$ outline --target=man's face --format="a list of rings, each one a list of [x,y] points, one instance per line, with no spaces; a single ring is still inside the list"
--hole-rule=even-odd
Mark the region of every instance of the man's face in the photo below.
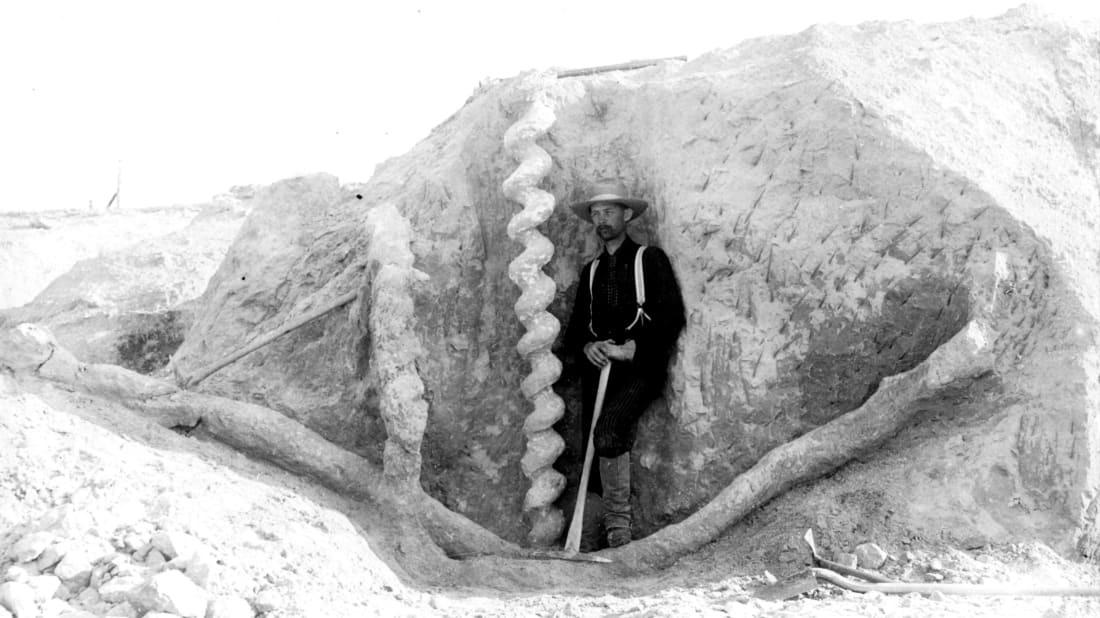
[[[606,242],[617,238],[625,233],[625,227],[633,212],[617,203],[599,202],[590,206],[590,215],[598,236]]]

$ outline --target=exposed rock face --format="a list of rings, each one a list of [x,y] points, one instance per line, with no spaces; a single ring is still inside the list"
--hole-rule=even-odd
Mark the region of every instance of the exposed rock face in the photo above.
[[[116,364],[147,373],[164,366],[181,341],[191,322],[192,310],[186,303],[198,297],[223,258],[247,212],[241,204],[222,202],[202,209],[194,208],[182,212],[191,216],[191,224],[165,235],[142,240],[125,227],[134,223],[128,220],[118,223],[115,230],[87,230],[89,234],[104,234],[129,238],[130,245],[78,261],[35,296],[32,302],[17,308],[0,311],[0,324],[30,322],[47,325],[61,343],[83,361]]]
[[[666,398],[646,413],[635,450],[636,529],[643,534],[689,514],[770,449],[861,405],[885,377],[912,368],[975,316],[988,315],[996,333],[997,374],[970,391],[921,402],[922,420],[876,457],[879,468],[905,479],[898,486],[876,487],[881,511],[870,515],[927,535],[1039,536],[1066,550],[1085,522],[1083,500],[1100,486],[1100,335],[1100,166],[1099,36],[1016,11],[998,19],[941,25],[871,24],[856,28],[816,27],[795,36],[755,40],[681,64],[567,80],[541,79],[556,102],[556,123],[540,143],[555,161],[545,186],[562,204],[542,229],[558,250],[546,269],[558,286],[549,312],[567,321],[580,267],[597,247],[587,228],[563,207],[598,177],[618,176],[655,206],[631,230],[637,241],[663,246],[678,271],[689,313]],[[413,224],[415,264],[430,280],[417,290],[415,330],[424,351],[417,363],[430,407],[421,480],[433,495],[508,539],[523,539],[522,423],[528,410],[519,387],[528,370],[514,348],[523,331],[511,309],[520,292],[506,278],[507,263],[522,249],[505,235],[516,206],[502,195],[501,183],[515,165],[500,141],[532,96],[530,76],[488,87],[405,156],[389,161],[356,195],[324,176],[290,180],[257,192],[254,211],[204,295],[195,323],[174,359],[184,370],[205,364],[316,304],[365,284],[366,249],[361,223],[372,206],[390,202]],[[212,376],[202,388],[272,406],[379,462],[384,438],[361,306],[329,315]],[[561,469],[582,452],[581,433],[567,418],[558,425],[568,445]],[[576,410],[576,371],[567,363],[558,390]],[[831,489],[839,495],[868,490],[869,471]]]

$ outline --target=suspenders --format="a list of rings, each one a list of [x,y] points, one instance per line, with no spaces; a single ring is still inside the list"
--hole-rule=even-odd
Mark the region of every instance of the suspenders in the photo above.
[[[625,330],[630,330],[640,322],[651,318],[644,310],[644,305],[646,301],[643,262],[642,257],[646,246],[642,245],[637,249],[634,260],[634,269],[635,289],[637,304],[637,310],[634,319]],[[596,336],[592,323],[592,312],[594,275],[599,262],[599,256],[591,263],[589,279],[589,331]]]

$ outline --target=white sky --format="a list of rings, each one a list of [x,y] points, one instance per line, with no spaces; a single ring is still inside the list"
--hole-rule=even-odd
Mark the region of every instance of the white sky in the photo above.
[[[822,1],[755,0],[751,2],[679,0],[665,2],[574,0],[526,1],[288,2],[242,2],[195,0],[184,2],[11,2],[0,5],[0,211],[85,208],[90,200],[101,208],[114,191],[117,162],[121,161],[123,208],[202,202],[236,184],[266,183],[300,174],[327,170],[346,182],[367,180],[377,162],[404,152],[460,107],[484,77],[507,77],[531,68],[574,68],[673,55],[695,56],[752,37],[797,32],[815,23],[853,24],[873,20],[941,21],[997,15],[1020,3],[1012,0]],[[1050,14],[1073,20],[1100,21],[1098,0],[1040,0],[1033,3]]]

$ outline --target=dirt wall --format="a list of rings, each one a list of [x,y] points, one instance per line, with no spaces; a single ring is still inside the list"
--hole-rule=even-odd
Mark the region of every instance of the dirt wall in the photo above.
[[[922,457],[902,457],[901,442],[879,453],[880,471],[862,470],[850,483],[879,490],[894,524],[920,531],[1010,539],[1024,530],[1068,548],[1096,483],[1097,328],[1096,247],[1088,242],[1100,201],[1089,135],[1097,114],[1097,36],[1019,13],[992,20],[928,26],[874,24],[853,28],[812,29],[795,36],[756,40],[681,64],[567,80],[535,75],[488,85],[412,151],[381,166],[369,184],[340,188],[333,177],[293,179],[257,193],[255,211],[204,295],[200,312],[174,362],[181,368],[197,367],[313,305],[365,284],[363,219],[372,206],[391,202],[413,225],[415,266],[430,278],[414,292],[417,334],[426,352],[417,364],[430,406],[421,482],[445,503],[509,539],[523,539],[522,421],[528,410],[518,387],[527,370],[513,347],[523,331],[511,310],[519,292],[506,276],[507,263],[521,250],[504,231],[518,206],[504,198],[500,185],[516,164],[501,148],[503,133],[525,110],[533,83],[555,97],[557,120],[541,144],[555,160],[545,186],[561,203],[543,228],[557,250],[546,270],[559,286],[550,313],[567,320],[581,264],[597,247],[586,227],[563,206],[601,176],[617,176],[654,206],[631,232],[641,242],[660,245],[673,259],[690,313],[665,397],[645,415],[634,452],[637,529],[642,534],[689,514],[769,449],[861,404],[883,377],[911,368],[973,316],[988,315],[999,331],[997,373],[975,390],[921,403],[942,429],[904,436]],[[210,378],[203,388],[272,406],[377,461],[385,436],[377,407],[361,304],[318,321]],[[580,430],[567,417],[558,427],[569,445],[559,467],[574,477]],[[1043,121],[1008,125],[987,96],[995,90],[1000,106]],[[567,362],[558,390],[575,409],[576,370]],[[1053,94],[1026,85],[1032,77],[1072,83]],[[1015,154],[1007,166],[992,164],[1009,147]],[[900,64],[932,67],[918,78]],[[901,470],[906,483],[886,482]]]

